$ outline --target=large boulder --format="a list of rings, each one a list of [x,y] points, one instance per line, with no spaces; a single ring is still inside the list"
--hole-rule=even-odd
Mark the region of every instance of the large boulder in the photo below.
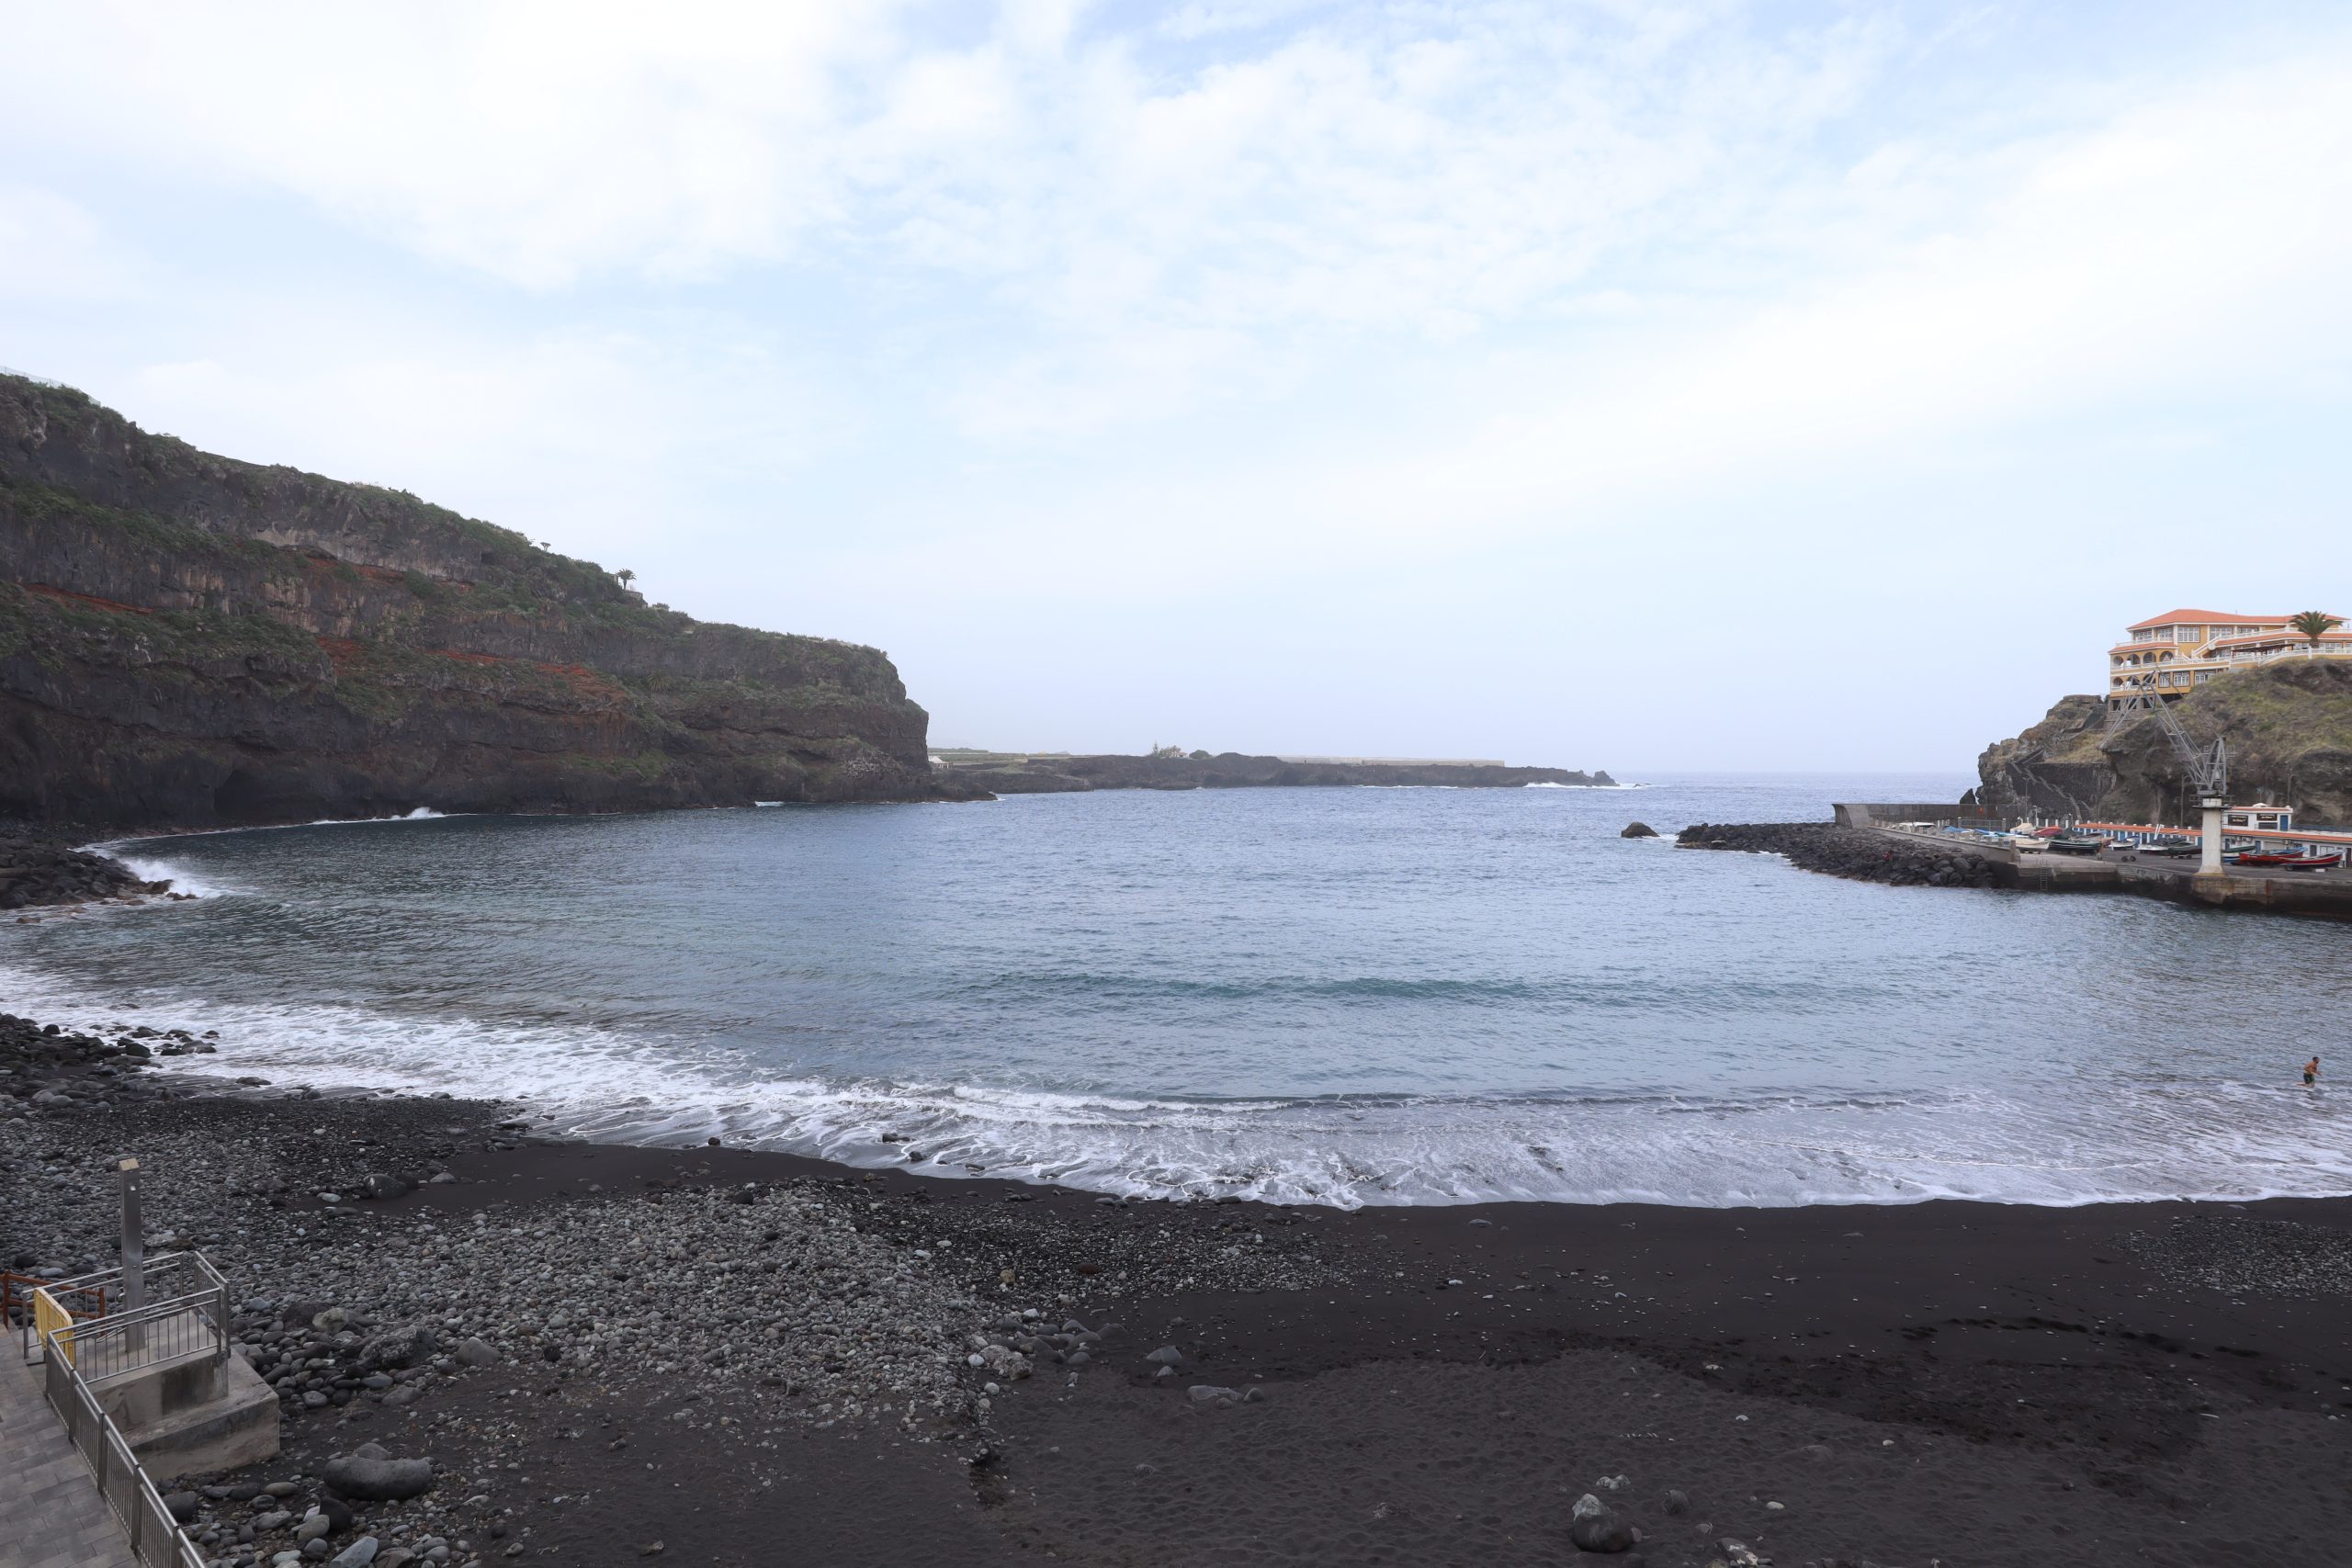
[[[345,1497],[369,1501],[394,1501],[414,1497],[432,1488],[434,1478],[430,1459],[384,1459],[345,1454],[330,1461],[322,1473],[326,1484]]]
[[[1595,1495],[1586,1494],[1576,1503],[1568,1533],[1571,1543],[1583,1551],[1598,1553],[1621,1553],[1628,1551],[1641,1540],[1641,1531],[1618,1518]]]
[[[438,1348],[438,1340],[430,1329],[419,1325],[404,1325],[378,1334],[364,1343],[359,1359],[365,1366],[381,1369],[403,1369],[418,1364],[432,1355]]]

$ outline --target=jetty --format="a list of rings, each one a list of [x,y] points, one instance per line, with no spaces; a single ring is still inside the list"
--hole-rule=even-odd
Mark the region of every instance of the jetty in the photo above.
[[[2041,892],[2122,892],[2202,907],[2253,909],[2352,919],[2352,872],[2203,863],[2205,857],[2151,857],[2144,846],[2167,840],[2202,845],[2203,829],[2054,818],[2048,824],[2107,839],[2109,846],[2091,855],[2022,849],[2011,841],[2012,818],[1972,806],[1927,806],[1906,803],[1836,803],[1833,807],[1835,826],[1908,851],[1964,857],[1995,869],[1989,885]],[[2229,807],[2222,834],[2231,842],[2263,847],[2321,846],[2352,851],[2352,834],[2337,829],[2298,829],[2267,807]],[[2284,828],[2256,824],[2284,819]]]

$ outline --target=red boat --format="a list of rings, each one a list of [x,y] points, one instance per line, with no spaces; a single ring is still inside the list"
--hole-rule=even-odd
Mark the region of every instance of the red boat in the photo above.
[[[2304,857],[2279,852],[2244,852],[2225,856],[2230,863],[2245,866],[2273,867],[2296,865],[2319,857]]]
[[[2288,869],[2311,870],[2324,870],[2335,868],[2343,863],[2344,855],[2340,852],[2293,857],[2287,857],[2281,863]]]

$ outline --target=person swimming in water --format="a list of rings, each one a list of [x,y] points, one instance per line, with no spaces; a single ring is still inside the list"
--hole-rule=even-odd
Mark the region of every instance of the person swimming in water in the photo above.
[[[2319,1072],[2319,1057],[2315,1055],[2307,1064],[2302,1074],[2304,1087],[2314,1087]]]

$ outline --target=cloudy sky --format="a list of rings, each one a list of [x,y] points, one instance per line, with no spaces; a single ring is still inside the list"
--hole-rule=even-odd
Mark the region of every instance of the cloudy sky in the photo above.
[[[145,425],[230,455],[399,486],[639,576],[651,597],[700,615],[872,642],[893,654],[942,744],[1495,756],[1615,769],[1952,768],[2095,679],[2114,629],[2169,606],[2352,612],[2345,556],[2352,445],[2352,12],[2339,4],[1779,5],[1626,0],[1323,5],[1273,0],[1127,5],[132,6],[0,0],[0,364],[78,385]]]

